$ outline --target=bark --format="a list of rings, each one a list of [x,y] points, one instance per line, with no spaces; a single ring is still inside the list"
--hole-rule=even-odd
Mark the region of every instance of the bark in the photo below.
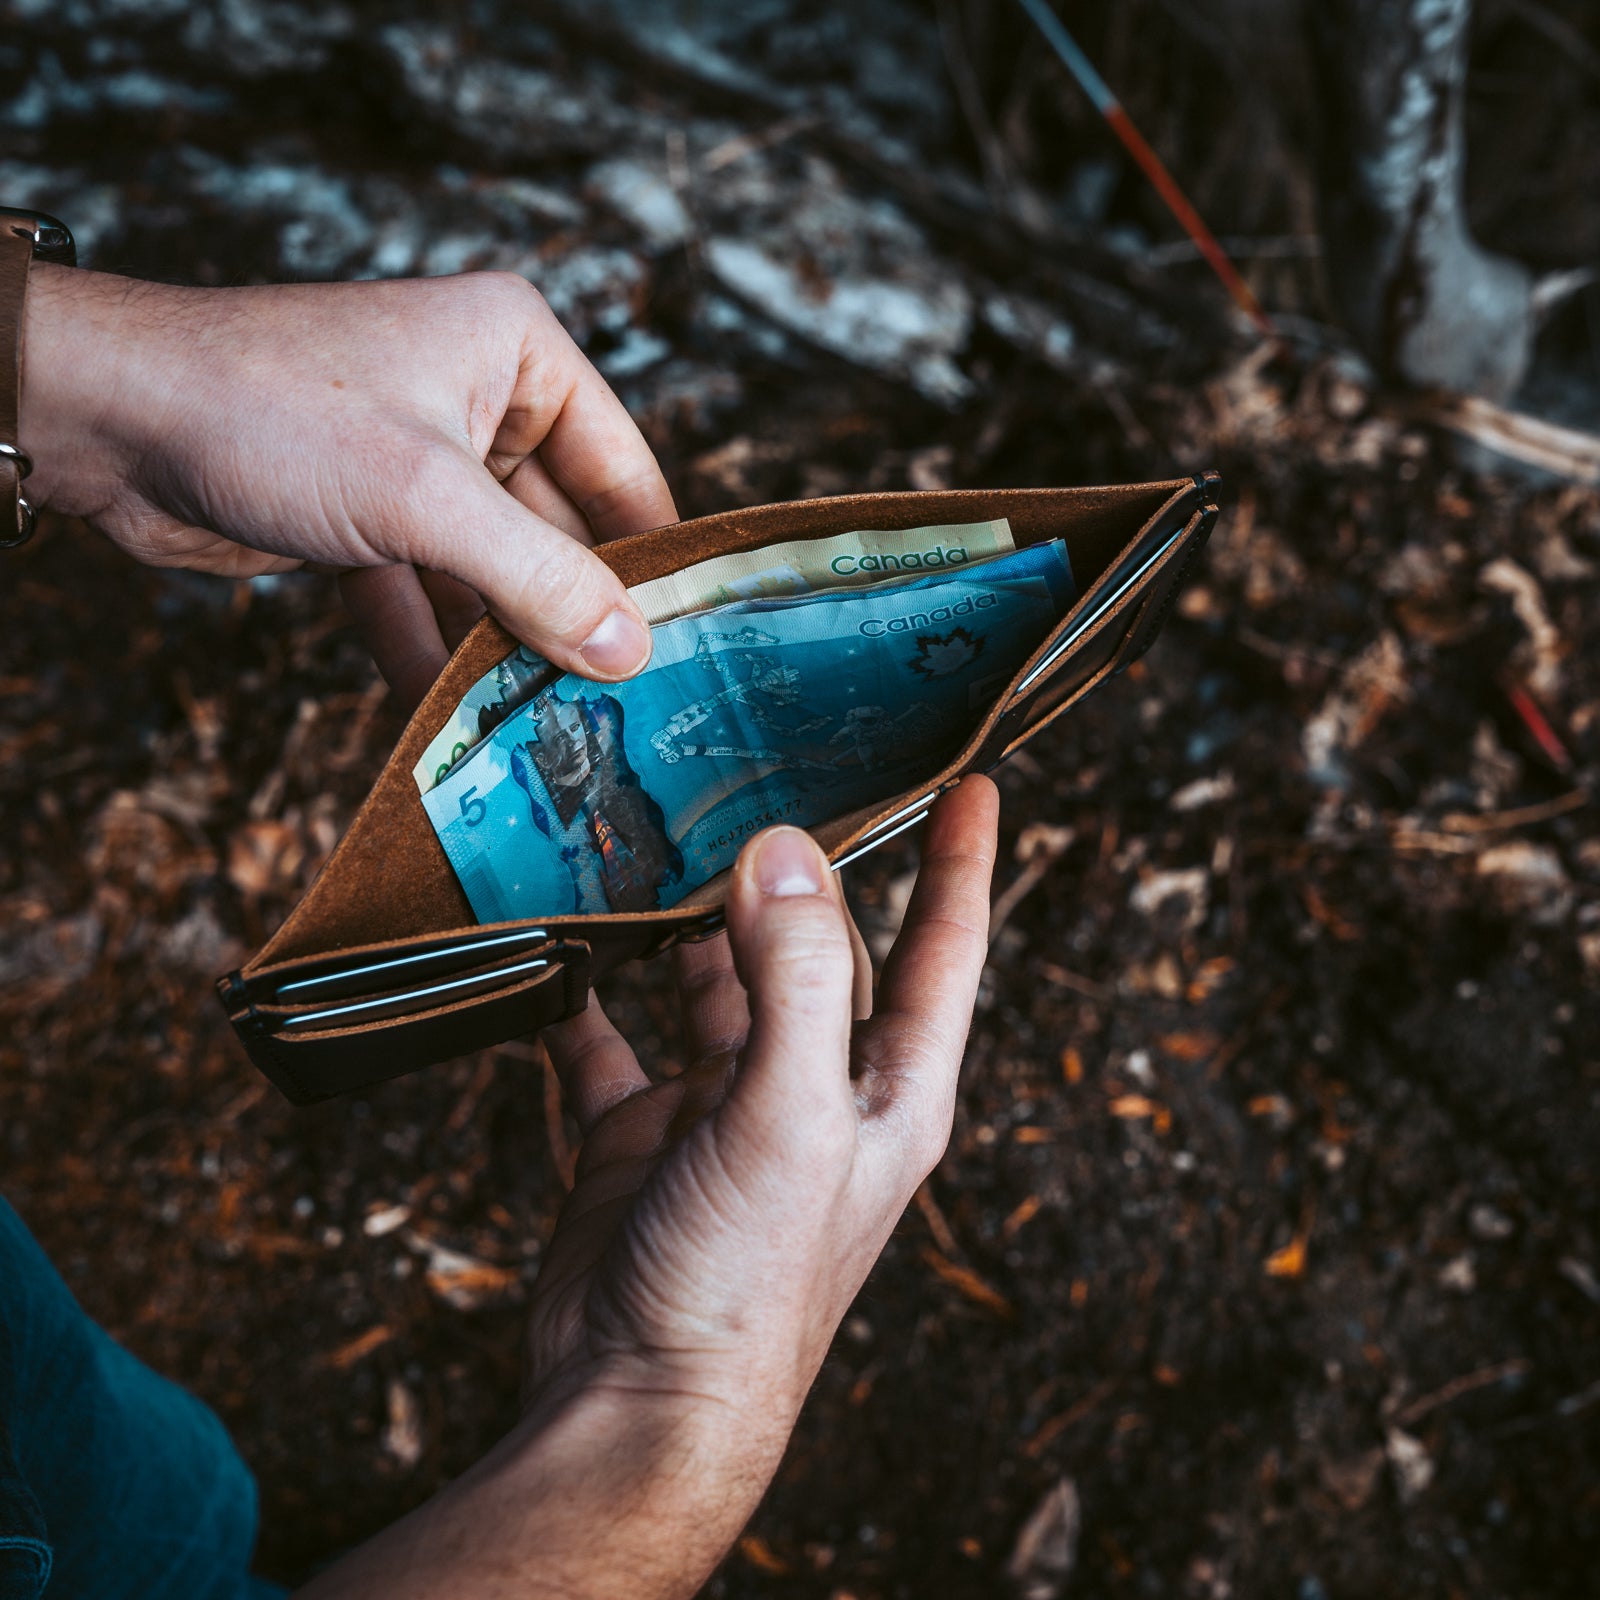
[[[1526,267],[1483,250],[1470,235],[1463,209],[1464,140],[1462,110],[1472,0],[1313,0],[1306,8],[1312,59],[1320,93],[1319,194],[1329,286],[1337,315],[1381,372],[1411,385],[1441,387],[1505,400],[1517,388],[1527,368],[1534,330],[1533,277]]]

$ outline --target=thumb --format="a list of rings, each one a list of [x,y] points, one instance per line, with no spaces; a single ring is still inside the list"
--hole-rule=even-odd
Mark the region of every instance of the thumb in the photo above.
[[[518,502],[468,451],[438,451],[402,514],[396,540],[405,559],[417,566],[444,572],[475,589],[508,632],[559,666],[593,679],[614,680],[632,676],[648,663],[652,643],[645,619],[615,574],[588,547]]]
[[[732,1098],[769,1118],[787,1119],[791,1128],[813,1124],[826,1106],[853,1111],[849,1075],[854,959],[849,920],[838,885],[821,850],[803,830],[785,826],[765,829],[742,851],[735,867],[726,907],[731,945],[737,972],[749,996],[751,1024]]]

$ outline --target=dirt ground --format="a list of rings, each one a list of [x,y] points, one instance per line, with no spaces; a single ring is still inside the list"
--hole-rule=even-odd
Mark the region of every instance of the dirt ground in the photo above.
[[[771,1494],[707,1592],[719,1596],[1341,1596],[1590,1595],[1600,1546],[1600,874],[1600,491],[1511,475],[1411,420],[1332,347],[1273,365],[1236,333],[1198,279],[1177,292],[1139,274],[1014,279],[951,242],[888,168],[874,177],[799,133],[711,164],[709,155],[795,111],[721,102],[622,62],[594,70],[650,137],[686,128],[682,159],[705,180],[688,234],[655,240],[584,145],[548,157],[549,195],[513,193],[518,158],[438,126],[396,156],[364,99],[348,146],[329,86],[427,84],[398,44],[382,76],[349,40],[280,28],[267,63],[236,42],[171,44],[172,12],[157,6],[97,62],[31,15],[25,48],[57,58],[56,99],[0,168],[97,240],[96,262],[209,280],[354,274],[373,263],[411,195],[429,240],[480,240],[457,264],[498,264],[530,215],[565,313],[610,371],[662,458],[684,515],[842,489],[1107,482],[1220,466],[1229,504],[1202,568],[1153,653],[1006,767],[994,948],[968,1050],[953,1143],[842,1328]],[[424,1498],[503,1430],[516,1400],[521,1305],[555,1218],[574,1135],[530,1046],[518,1043],[308,1111],[287,1108],[237,1050],[209,986],[280,921],[341,833],[401,727],[326,583],[306,577],[239,585],[133,568],[86,529],[51,520],[0,583],[0,1181],[88,1309],[139,1354],[217,1406],[262,1482],[264,1569],[289,1581]],[[818,258],[836,275],[879,272],[948,313],[916,348],[863,359],[789,307],[722,295],[736,237],[717,218],[768,209],[748,227],[837,227],[883,192],[939,250]],[[670,1072],[677,1047],[664,965],[613,977],[605,994],[644,1058]],[[913,838],[868,857],[846,879],[870,941],[890,938],[916,856]],[[159,114],[105,85],[149,60],[171,76]],[[325,266],[293,255],[343,226],[345,256]],[[750,159],[766,189],[715,190]]]

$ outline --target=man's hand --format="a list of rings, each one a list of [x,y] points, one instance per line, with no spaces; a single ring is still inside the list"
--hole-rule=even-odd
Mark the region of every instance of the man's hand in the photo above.
[[[648,659],[649,631],[619,581],[585,545],[675,521],[673,502],[652,454],[626,412],[529,283],[507,273],[397,282],[225,289],[176,288],[55,267],[34,267],[25,314],[21,445],[35,461],[31,498],[89,521],[139,560],[243,578],[311,563],[343,572],[345,597],[395,692],[413,704],[486,602],[512,633],[562,666],[602,680],[630,676]]]
[[[575,1183],[535,1285],[530,1332],[531,1397],[521,1424],[460,1481],[312,1584],[303,1599],[582,1595],[588,1600],[661,1600],[693,1594],[738,1534],[770,1480],[832,1335],[912,1195],[947,1143],[960,1063],[985,952],[998,797],[988,779],[970,777],[937,805],[928,825],[921,872],[870,1018],[852,1029],[852,938],[838,882],[812,840],[794,828],[764,830],[739,857],[727,905],[730,938],[687,948],[679,961],[689,1064],[683,1075],[654,1084],[596,1005],[546,1038],[585,1138]]]

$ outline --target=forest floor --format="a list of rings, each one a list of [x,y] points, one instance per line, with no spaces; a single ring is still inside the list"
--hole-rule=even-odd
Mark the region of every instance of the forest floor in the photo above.
[[[1589,1594],[1600,1542],[1600,832],[1600,492],[1498,474],[1407,417],[1333,347],[1272,365],[1230,326],[1209,289],[1098,255],[1019,273],[958,226],[970,190],[911,180],[875,124],[759,99],[765,89],[590,57],[576,24],[516,37],[513,67],[396,27],[367,39],[345,11],[280,6],[267,33],[240,32],[251,9],[121,6],[94,61],[42,13],[19,36],[54,100],[14,133],[4,188],[80,223],[95,264],[214,282],[512,265],[538,281],[618,386],[662,459],[683,515],[847,489],[1130,481],[1218,465],[1228,502],[1208,555],[1154,651],[1005,767],[997,924],[948,1153],[905,1218],[838,1337],[771,1493],[707,1593],[734,1596],[1169,1595],[1201,1597]],[[244,1060],[210,989],[284,917],[348,822],[402,725],[323,580],[233,583],[134,568],[82,527],[49,519],[0,586],[0,1183],[90,1311],[139,1354],[217,1406],[262,1482],[262,1565],[289,1581],[424,1498],[503,1431],[516,1403],[521,1307],[553,1224],[575,1135],[531,1046],[517,1043],[310,1110],[291,1110]],[[644,1058],[671,1072],[679,1046],[661,963],[616,974],[602,992]],[[887,285],[922,315],[898,346],[829,322],[803,280]],[[891,937],[917,853],[912,837],[860,862],[846,883],[870,942]],[[750,291],[752,251],[797,275]]]

